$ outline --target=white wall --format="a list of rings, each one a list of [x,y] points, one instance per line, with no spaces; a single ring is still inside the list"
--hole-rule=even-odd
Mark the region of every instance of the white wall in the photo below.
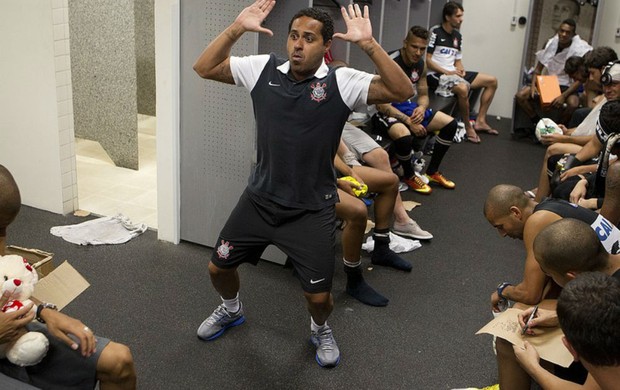
[[[529,8],[530,0],[463,0],[464,21],[461,27],[461,31],[463,35],[463,63],[466,70],[477,71],[497,76],[499,86],[488,113],[493,116],[512,117],[513,97],[519,86],[519,79],[521,71],[521,61],[525,40],[526,26],[511,26],[511,20],[513,16],[527,16]]]
[[[156,75],[157,159],[157,168],[158,176],[157,181],[158,239],[178,243],[180,239],[179,166],[179,92],[180,30],[179,0],[157,0],[155,4],[155,31]]]
[[[24,204],[58,213],[67,213],[74,209],[77,196],[73,134],[72,102],[68,34],[67,0],[2,0],[0,4],[0,46],[1,50],[0,75],[0,162],[12,172],[19,186]]]
[[[616,38],[615,35],[617,28],[620,28],[620,2],[616,0],[606,0],[599,3],[600,10],[599,11],[599,26],[597,33],[595,33],[595,46],[608,46],[614,49],[618,53],[620,53],[620,38]]]

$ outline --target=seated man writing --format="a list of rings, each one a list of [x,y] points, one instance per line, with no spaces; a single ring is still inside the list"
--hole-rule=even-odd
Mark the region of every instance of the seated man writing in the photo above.
[[[588,225],[578,220],[564,219],[545,228],[536,239],[534,245],[536,256],[542,268],[558,283],[566,287],[559,298],[557,312],[553,310],[539,310],[538,315],[529,322],[527,334],[534,335],[540,327],[558,326],[558,321],[566,335],[565,344],[576,360],[581,361],[590,374],[582,386],[561,379],[541,367],[537,351],[527,341],[524,349],[515,347],[514,352],[520,364],[544,389],[613,389],[620,381],[620,355],[617,347],[620,345],[618,304],[620,297],[620,259],[607,253],[600,243],[595,232],[590,229]],[[591,296],[584,296],[572,303],[580,306],[572,308],[566,307],[564,300],[568,295],[576,299],[576,286],[582,284],[579,288],[582,292],[603,286],[606,291],[604,298],[598,299]],[[520,321],[522,327],[525,316],[531,314],[532,308],[521,314]],[[611,344],[587,345],[603,339]],[[582,315],[579,324],[580,329],[576,329],[576,324],[571,322]],[[605,333],[604,337],[597,337],[597,330]],[[576,340],[572,337],[582,337],[587,334],[587,339]],[[605,312],[604,320],[599,314]],[[574,317],[567,322],[566,317]]]
[[[525,267],[522,281],[514,285],[508,282],[501,283],[491,295],[492,311],[500,312],[500,304],[509,301],[518,302],[529,305],[537,304],[544,298],[556,298],[560,287],[550,281],[538,264],[533,251],[533,242],[541,230],[552,223],[563,218],[576,218],[586,223],[595,231],[606,250],[611,253],[617,253],[620,240],[620,231],[607,220],[595,212],[561,200],[551,199],[538,203],[527,197],[519,187],[508,185],[499,185],[492,188],[487,197],[484,207],[485,218],[496,228],[502,237],[523,239],[526,251]],[[523,382],[523,370],[514,360],[514,355],[511,344],[499,338],[496,343],[500,388],[529,389],[529,376],[526,383]]]

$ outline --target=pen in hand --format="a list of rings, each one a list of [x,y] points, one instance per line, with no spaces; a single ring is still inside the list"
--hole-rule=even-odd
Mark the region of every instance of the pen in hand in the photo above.
[[[538,305],[536,305],[533,310],[528,319],[522,331],[522,335],[525,335],[527,331],[529,328],[530,321],[534,318],[536,314],[538,309]]]

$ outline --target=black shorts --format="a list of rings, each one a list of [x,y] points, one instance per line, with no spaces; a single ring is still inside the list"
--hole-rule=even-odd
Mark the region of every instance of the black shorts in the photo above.
[[[7,359],[0,359],[0,371],[8,376],[32,385],[37,388],[74,389],[93,389],[97,383],[96,370],[98,360],[103,350],[111,340],[96,335],[97,344],[95,353],[89,357],[83,357],[79,351],[74,351],[61,340],[51,335],[43,324],[34,321],[25,326],[28,330],[44,333],[50,342],[47,354],[39,364],[27,367],[21,367],[11,364]]]
[[[436,73],[432,74],[428,74],[427,77],[427,82],[429,90],[433,91],[438,88],[440,74]],[[464,77],[463,78],[471,84],[477,76],[479,72],[470,71],[466,71],[466,73]]]
[[[407,127],[407,125],[398,119],[393,117],[389,117],[379,113],[376,113],[372,119],[372,124],[374,133],[390,140],[389,129],[397,123],[402,123]],[[420,137],[415,134],[410,132],[414,139],[414,147],[417,151],[423,146],[426,139],[430,132],[424,136]],[[425,112],[425,117],[422,124],[426,129],[434,118],[436,112],[431,109],[427,109]],[[440,129],[433,132],[436,136],[439,133]]]
[[[211,260],[217,267],[228,269],[248,262],[256,265],[266,247],[272,243],[289,257],[305,292],[312,293],[329,292],[331,289],[335,263],[335,205],[317,211],[291,208],[285,207],[253,194],[246,189],[228,219],[215,245]]]

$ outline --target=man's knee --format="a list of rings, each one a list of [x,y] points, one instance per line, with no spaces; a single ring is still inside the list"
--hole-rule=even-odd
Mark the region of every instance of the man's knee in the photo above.
[[[411,135],[410,129],[405,125],[402,123],[394,123],[396,124],[392,125],[388,131],[388,133],[391,139],[395,141],[403,137]]]
[[[529,87],[525,87],[523,88],[515,94],[515,97],[518,102],[521,103],[528,101],[530,97],[530,89]]]
[[[498,359],[513,358],[515,357],[513,348],[511,343],[505,340],[498,337],[498,338],[495,339],[495,345]]]
[[[104,349],[102,352],[97,365],[97,378],[104,382],[129,383],[135,383],[136,376],[133,357],[129,348],[125,345],[113,342],[110,342]]]
[[[464,83],[460,83],[458,84],[457,84],[453,87],[452,92],[460,98],[467,98],[469,90],[468,86]]]
[[[350,204],[348,209],[347,218],[349,222],[357,226],[365,226],[368,218],[368,211],[367,207],[364,202],[360,201],[355,201]]]
[[[562,144],[560,143],[554,143],[548,147],[545,154],[545,158],[547,159],[552,156],[555,155],[563,154],[562,148]]]
[[[304,292],[304,295],[309,305],[313,306],[314,308],[321,309],[329,309],[333,305],[333,301],[332,297],[331,292],[312,293]]]
[[[579,99],[577,95],[570,95],[566,101],[567,105],[567,108],[571,111],[573,111],[579,107]]]
[[[210,261],[208,265],[209,273],[211,277],[212,278],[216,278],[229,275],[234,273],[237,270],[234,268],[221,268],[216,265],[211,261]]]
[[[389,167],[389,156],[388,152],[384,149],[380,147],[378,147],[366,153],[362,156],[364,161],[370,165],[376,168],[382,168],[386,163]]]

